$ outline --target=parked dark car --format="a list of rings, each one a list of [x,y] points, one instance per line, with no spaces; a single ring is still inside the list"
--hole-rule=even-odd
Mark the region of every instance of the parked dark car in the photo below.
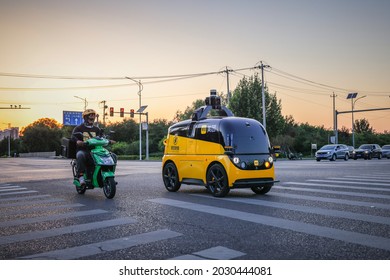
[[[315,154],[316,161],[319,161],[323,159],[327,160],[334,161],[338,158],[345,159],[343,160],[348,160],[349,158],[349,150],[347,146],[342,144],[329,144],[320,148]]]
[[[364,144],[359,147],[359,148],[354,150],[353,155],[353,159],[356,160],[359,158],[362,158],[366,160],[369,159],[376,158],[381,159],[382,157],[382,151],[381,147],[377,144]]]
[[[349,157],[352,158],[353,157],[353,153],[355,149],[354,148],[353,146],[347,146],[349,151]]]
[[[386,145],[382,146],[382,157],[385,158],[390,159],[390,145]]]

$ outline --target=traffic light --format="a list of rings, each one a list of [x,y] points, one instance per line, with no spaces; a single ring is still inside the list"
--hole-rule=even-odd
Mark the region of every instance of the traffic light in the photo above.
[[[124,108],[120,108],[120,117],[124,117]]]
[[[130,117],[133,118],[134,118],[134,109],[131,109],[130,112]]]
[[[110,110],[109,108],[110,113],[109,113],[111,117],[114,116],[114,107],[110,107]]]

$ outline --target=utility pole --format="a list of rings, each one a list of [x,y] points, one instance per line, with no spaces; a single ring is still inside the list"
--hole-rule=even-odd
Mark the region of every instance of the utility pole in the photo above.
[[[334,132],[335,140],[335,144],[338,144],[338,135],[336,119],[335,101],[335,99],[337,96],[334,92],[333,93],[330,97],[334,98],[333,99],[333,116]]]
[[[229,72],[233,70],[229,70],[227,66],[226,65],[226,70],[225,70],[227,77],[227,105],[229,105],[231,97],[231,95],[229,87]]]
[[[262,103],[263,109],[262,107],[263,119],[263,125],[266,130],[266,106],[265,101],[264,84],[264,67],[269,67],[269,65],[264,65],[262,61],[260,66],[261,70],[261,75],[262,75],[261,79],[262,85]]]

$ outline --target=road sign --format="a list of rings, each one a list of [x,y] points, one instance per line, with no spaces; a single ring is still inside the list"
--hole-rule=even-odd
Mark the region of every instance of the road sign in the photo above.
[[[74,111],[63,111],[63,125],[67,125],[76,126],[82,123],[83,119],[82,118],[82,112]]]

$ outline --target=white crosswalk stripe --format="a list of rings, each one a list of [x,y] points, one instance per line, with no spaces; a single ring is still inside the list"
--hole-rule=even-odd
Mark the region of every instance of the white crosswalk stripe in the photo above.
[[[390,214],[384,215],[377,215],[358,212],[355,208],[362,208],[368,210],[376,209],[385,211],[390,209],[390,204],[383,201],[390,201],[389,184],[384,183],[389,177],[384,177],[379,181],[362,182],[362,178],[352,178],[346,177],[337,179],[329,178],[322,180],[308,180],[304,182],[287,182],[274,186],[273,190],[265,196],[259,196],[247,198],[227,196],[222,199],[213,197],[207,194],[190,194],[190,196],[198,198],[196,203],[165,198],[150,199],[150,201],[158,204],[195,211],[202,214],[215,215],[292,231],[351,243],[384,250],[390,251],[390,235],[388,231],[378,235],[374,233],[364,233],[335,226],[322,225],[259,214],[229,209],[228,203],[259,206],[274,209],[280,209],[314,215],[325,218],[332,217],[349,223],[360,222],[370,223],[373,228],[390,226]],[[334,209],[335,205],[345,205],[354,207],[354,211]],[[226,206],[213,206],[222,200]],[[301,201],[310,201],[309,206],[303,205]],[[356,180],[360,180],[360,184],[356,184]],[[211,199],[217,203],[210,202]]]
[[[303,182],[291,181],[278,183],[266,196],[236,197],[232,195],[222,198],[215,198],[207,194],[198,194],[190,193],[185,201],[176,199],[173,195],[169,198],[154,198],[147,201],[168,207],[190,210],[200,215],[212,215],[274,228],[278,230],[286,230],[293,234],[298,233],[382,250],[390,251],[390,231],[382,230],[390,227],[390,182],[390,176],[382,176],[378,179],[354,176],[346,176],[339,178],[309,179]],[[60,237],[66,234],[81,234],[116,226],[122,227],[138,223],[133,217],[120,217],[110,218],[110,212],[102,209],[92,209],[72,212],[72,208],[85,206],[77,203],[70,203],[64,199],[54,198],[49,195],[41,195],[35,191],[13,185],[1,185],[0,190],[0,208],[3,214],[0,219],[0,246],[11,246],[19,242],[33,243],[43,239]],[[23,259],[70,259],[87,258],[106,253],[179,237],[184,234],[168,229],[158,229],[134,235],[125,234],[97,242],[86,240],[86,245],[69,247],[59,244],[47,251],[43,250],[37,254],[19,255],[14,258]],[[231,259],[243,257],[247,253],[217,245],[188,252],[169,258],[177,260],[214,259]],[[84,223],[77,221],[73,224],[45,229],[36,227],[39,223],[82,217],[99,216],[102,220]],[[286,213],[297,213],[313,218],[306,220],[294,220],[295,215],[272,215],[282,211]],[[31,227],[31,231],[26,230],[20,233],[12,233],[11,228],[20,226]],[[17,216],[29,211],[36,214],[24,219]],[[373,231],[359,231],[360,222]],[[328,223],[336,218],[338,223]]]
[[[107,219],[107,216],[105,220],[87,223],[83,223],[40,230],[35,230],[13,234],[7,234],[6,229],[9,231],[12,227],[27,226],[52,221],[56,222],[65,219],[71,219],[81,217],[93,216],[109,215],[109,211],[97,209],[69,212],[71,208],[85,206],[78,203],[69,204],[63,199],[51,198],[51,195],[24,195],[38,192],[36,191],[18,191],[22,189],[28,189],[15,186],[6,185],[0,186],[0,190],[4,190],[10,197],[0,199],[2,211],[1,219],[6,221],[0,221],[0,246],[12,246],[12,244],[23,242],[33,242],[47,238],[59,237],[66,234],[88,233],[101,229],[118,226],[125,226],[137,223],[136,219],[129,217]],[[31,255],[16,257],[20,259],[59,259],[64,260],[81,258],[132,247],[160,241],[181,236],[183,234],[165,229],[117,238],[110,239],[86,245],[54,250]],[[18,219],[12,216],[26,213],[39,213],[42,212],[45,214],[34,217]],[[69,210],[64,213],[53,213],[50,211],[62,211]],[[28,207],[24,209],[19,207]],[[90,242],[88,239],[84,242]]]
[[[88,257],[106,252],[111,252],[116,250],[125,249],[149,243],[168,239],[181,236],[182,234],[168,230],[159,230],[157,231],[144,233],[136,235],[129,236],[117,239],[108,240],[101,242],[74,247],[37,254],[21,257],[21,259],[43,259],[47,260],[52,259],[64,260],[75,259],[84,257]]]

